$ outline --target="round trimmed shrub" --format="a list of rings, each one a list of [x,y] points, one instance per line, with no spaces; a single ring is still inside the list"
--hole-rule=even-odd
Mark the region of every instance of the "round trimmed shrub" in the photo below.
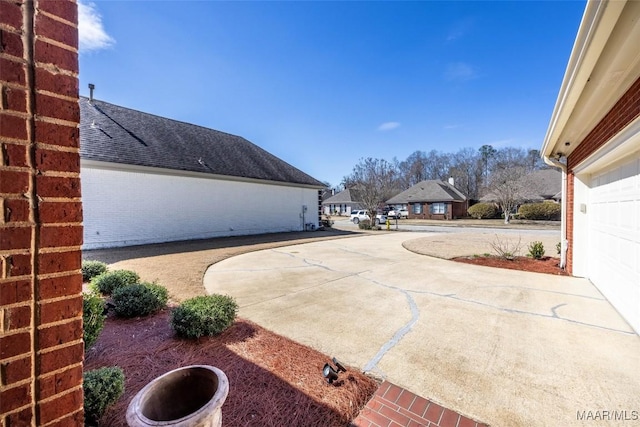
[[[103,328],[106,316],[104,314],[104,301],[100,296],[94,293],[83,293],[83,338],[85,346],[85,350],[93,346],[97,340],[99,335]]]
[[[537,220],[560,220],[561,212],[561,204],[550,202],[544,202],[542,203],[531,203],[520,206],[518,213],[520,219]]]
[[[542,242],[538,241],[535,241],[530,243],[528,248],[529,250],[529,256],[533,258],[538,260],[543,258],[545,254],[545,250]]]
[[[91,287],[96,291],[105,295],[110,295],[118,288],[128,285],[138,283],[140,279],[137,273],[127,270],[116,270],[100,274],[91,280]]]
[[[83,282],[88,282],[95,277],[99,275],[107,272],[108,268],[107,264],[100,261],[82,261],[82,266],[81,266],[83,278]]]
[[[233,324],[238,310],[238,305],[232,297],[224,295],[214,294],[215,295],[200,296],[187,300],[173,310],[171,318],[171,323],[174,330],[178,335],[188,338],[196,339],[202,336],[207,336],[219,334]]]
[[[94,370],[88,371],[83,374],[84,407],[85,425],[96,425],[108,407],[116,402],[124,392],[124,386],[125,378],[124,373],[120,367],[104,367]]]
[[[487,219],[496,218],[498,214],[498,210],[496,206],[492,203],[478,203],[468,208],[468,213],[472,218],[479,219]]]
[[[118,288],[113,292],[112,297],[115,312],[117,316],[126,318],[142,316],[146,316],[155,312],[165,307],[168,299],[168,294],[167,289],[154,283],[137,283]]]

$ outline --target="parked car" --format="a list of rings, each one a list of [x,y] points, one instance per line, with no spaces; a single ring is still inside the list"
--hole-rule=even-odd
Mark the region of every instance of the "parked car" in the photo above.
[[[350,220],[355,224],[359,224],[360,221],[365,220],[370,220],[370,216],[366,210],[357,210],[351,212]],[[374,223],[375,225],[379,225],[385,223],[387,219],[386,215],[381,214],[377,214]]]
[[[403,219],[407,219],[408,217],[408,210],[403,208],[404,209],[394,210],[390,210],[387,215],[390,218],[397,219],[395,218]]]

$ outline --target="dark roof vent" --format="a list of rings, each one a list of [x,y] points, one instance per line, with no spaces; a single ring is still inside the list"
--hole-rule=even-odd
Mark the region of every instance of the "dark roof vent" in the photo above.
[[[88,84],[88,85],[90,92],[89,98],[89,102],[92,102],[93,100],[93,92],[95,88],[95,85],[91,83]]]

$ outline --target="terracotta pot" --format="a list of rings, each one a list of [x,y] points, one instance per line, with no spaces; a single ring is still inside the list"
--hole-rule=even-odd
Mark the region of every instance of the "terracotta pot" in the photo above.
[[[229,388],[228,380],[225,374],[218,368],[206,365],[195,365],[175,369],[157,378],[140,390],[129,404],[126,416],[127,423],[131,427],[165,426],[184,427],[218,427],[222,425],[222,406],[226,399]]]

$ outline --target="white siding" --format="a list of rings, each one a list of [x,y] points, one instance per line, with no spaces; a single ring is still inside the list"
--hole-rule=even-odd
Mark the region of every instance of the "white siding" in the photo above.
[[[84,249],[91,249],[224,236],[296,231],[303,231],[302,206],[307,205],[304,222],[314,224],[317,228],[318,196],[317,189],[280,185],[221,180],[202,177],[189,177],[123,170],[113,170],[83,166],[81,170],[84,225]]]
[[[576,221],[575,235],[586,234],[587,248],[576,253],[586,275],[629,322],[636,331],[640,331],[640,154],[636,153],[613,165],[592,174],[587,191],[587,202],[576,200],[576,204],[586,203],[586,215],[580,212],[580,207],[576,206],[576,216],[585,216],[586,220]],[[580,244],[577,237],[575,244]]]

